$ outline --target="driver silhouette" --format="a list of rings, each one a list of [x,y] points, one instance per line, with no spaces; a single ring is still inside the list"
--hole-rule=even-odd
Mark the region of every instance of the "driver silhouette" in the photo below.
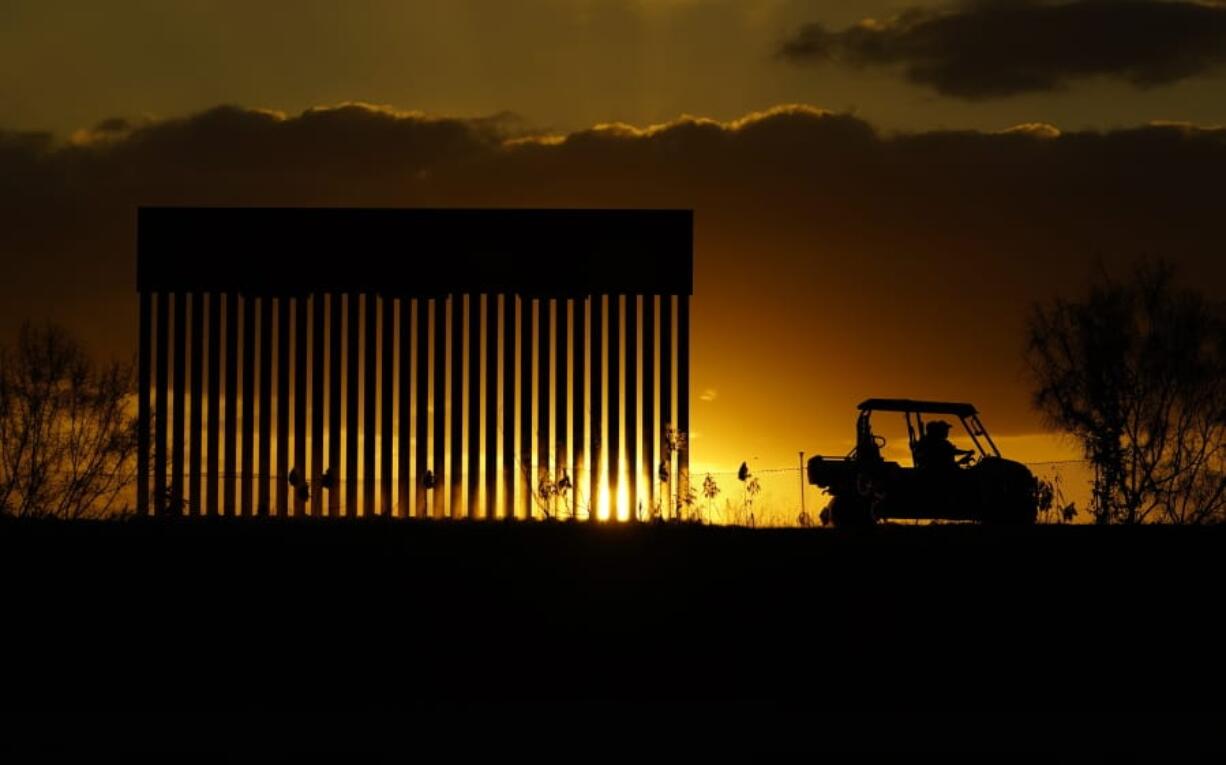
[[[959,449],[948,440],[951,426],[947,421],[930,421],[926,426],[925,433],[916,443],[914,450],[916,467],[920,469],[951,470],[957,468],[957,456],[973,455],[974,451]]]

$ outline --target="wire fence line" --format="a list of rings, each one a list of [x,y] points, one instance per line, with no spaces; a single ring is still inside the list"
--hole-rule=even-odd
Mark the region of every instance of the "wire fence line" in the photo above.
[[[743,482],[737,470],[693,471],[689,482],[691,498],[680,515],[687,520],[718,525],[739,525],[763,527],[793,527],[811,525],[831,498],[822,490],[808,483],[803,465],[750,468]],[[1088,460],[1062,460],[1025,462],[1039,480],[1048,482],[1054,489],[1054,512],[1041,520],[1056,522],[1088,521],[1093,472]],[[586,494],[587,481],[573,481],[580,491],[543,498],[536,483],[536,468],[515,459],[516,475],[529,482],[533,518],[590,519],[596,505]],[[686,504],[677,495],[676,481],[664,485],[652,476],[657,508],[645,508],[646,486],[641,487],[640,508],[622,508],[622,518],[645,521],[664,515],[658,510]],[[323,514],[346,517],[374,514],[362,497],[354,508],[345,501],[350,478],[336,478],[331,488],[311,487],[312,492],[324,491]],[[289,482],[288,473],[201,473],[201,483],[233,480],[240,483]],[[397,487],[392,512],[393,517],[411,517],[415,512],[415,487],[408,496],[401,496]],[[191,508],[185,490],[190,476],[183,474],[178,485],[182,495],[181,513],[203,513],[204,508]],[[116,515],[135,512],[135,485]],[[446,507],[446,518],[467,517],[468,502],[462,502],[459,508]],[[288,508],[254,508],[257,514],[292,515]],[[361,486],[382,484],[382,475],[358,479]],[[450,483],[428,489],[450,494]],[[485,502],[479,502],[479,518],[488,518]],[[221,509],[224,515],[235,515],[237,508]],[[434,517],[432,504],[427,504],[426,517]],[[1070,508],[1075,512],[1056,516],[1055,512]],[[616,515],[616,511],[605,507],[603,515]],[[168,479],[168,487],[175,488],[174,476]],[[380,512],[386,505],[376,500]],[[467,482],[462,489],[467,499]],[[306,501],[307,515],[312,502]]]
[[[812,525],[831,498],[825,491],[808,483],[804,467],[798,464],[788,467],[750,467],[745,481],[740,480],[738,470],[696,471],[690,479],[695,494],[694,511],[698,519],[706,523],[766,527],[794,527]],[[1064,460],[1025,462],[1037,479],[1052,484],[1054,495],[1053,510],[1040,518],[1041,522],[1087,522],[1093,472],[1088,460]],[[715,496],[704,496],[703,487],[708,475],[714,483]],[[757,490],[751,489],[749,481],[757,477]],[[1074,512],[1070,514],[1058,513],[1071,507]]]

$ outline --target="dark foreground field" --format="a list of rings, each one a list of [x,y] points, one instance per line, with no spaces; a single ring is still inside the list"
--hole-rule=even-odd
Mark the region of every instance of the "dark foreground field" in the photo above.
[[[1192,749],[1223,746],[1226,643],[1222,615],[1226,529],[974,528],[882,528],[858,534],[813,530],[756,531],[697,527],[240,520],[114,523],[0,523],[0,571],[3,577],[3,745],[21,748],[167,746],[261,753],[332,748],[465,749],[540,746],[583,756],[625,750],[644,756],[741,748],[991,748]]]

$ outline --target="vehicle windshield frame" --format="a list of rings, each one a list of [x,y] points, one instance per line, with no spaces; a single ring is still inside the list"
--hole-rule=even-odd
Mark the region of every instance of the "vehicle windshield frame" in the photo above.
[[[904,399],[869,399],[858,406],[871,432],[871,416],[877,412],[897,412],[903,414],[907,429],[909,445],[912,452],[925,427],[924,415],[936,415],[953,416],[957,419],[979,454],[979,458],[1001,458],[1001,453],[983,424],[976,409],[970,404],[913,401]]]

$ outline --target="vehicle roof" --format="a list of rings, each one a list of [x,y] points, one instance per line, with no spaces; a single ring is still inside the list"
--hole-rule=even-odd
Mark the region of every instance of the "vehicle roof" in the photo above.
[[[906,399],[869,398],[858,405],[859,411],[879,411],[942,414],[964,417],[974,416],[978,413],[974,406],[968,403],[930,401]]]

